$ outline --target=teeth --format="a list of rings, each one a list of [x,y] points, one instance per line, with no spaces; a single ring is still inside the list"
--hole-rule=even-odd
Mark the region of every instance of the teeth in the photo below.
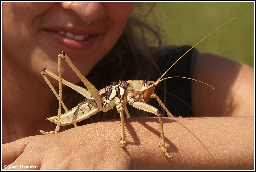
[[[74,34],[70,32],[66,32],[66,36],[72,39],[74,39],[75,35]]]
[[[63,31],[59,31],[59,34],[64,35],[65,35],[65,32]]]
[[[85,36],[83,35],[75,35],[74,39],[77,40],[84,40]]]
[[[89,35],[88,34],[82,35],[83,34],[79,35],[75,35],[74,33],[62,31],[59,31],[58,33],[65,36],[74,40],[84,40],[84,39],[89,37]]]

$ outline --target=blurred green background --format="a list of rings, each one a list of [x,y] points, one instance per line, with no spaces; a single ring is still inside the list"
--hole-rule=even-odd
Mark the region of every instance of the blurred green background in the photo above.
[[[253,67],[254,67],[254,2],[181,2],[158,2],[148,16],[149,19],[157,20],[159,25],[163,28],[167,35],[165,40],[170,44],[181,45],[187,44],[188,45],[193,45],[229,19],[236,16],[237,18],[228,23],[201,43],[196,48],[202,52],[208,52],[228,57],[245,63]]]

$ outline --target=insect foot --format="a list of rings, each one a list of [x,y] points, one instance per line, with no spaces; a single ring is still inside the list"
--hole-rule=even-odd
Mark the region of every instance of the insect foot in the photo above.
[[[126,147],[126,141],[124,139],[123,141],[121,137],[120,144],[120,145],[123,149],[123,147]]]
[[[173,155],[172,157],[168,151],[168,149],[164,146],[162,146],[161,149],[166,157],[169,158],[173,158]]]
[[[43,135],[50,134],[56,134],[58,132],[54,131],[51,131],[47,132],[43,130],[40,130],[40,131]]]
[[[43,130],[38,130],[42,133],[41,134],[45,135],[48,134],[57,134],[60,128],[58,125],[57,125],[55,129],[55,131],[49,131],[47,132]]]

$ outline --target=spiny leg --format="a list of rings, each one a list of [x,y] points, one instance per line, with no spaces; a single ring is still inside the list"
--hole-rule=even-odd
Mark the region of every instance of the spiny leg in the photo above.
[[[123,111],[120,112],[121,126],[121,138],[120,143],[121,147],[125,147],[126,145],[126,141],[125,140],[126,138],[124,126],[124,118]]]
[[[124,107],[125,114],[126,113],[127,118],[131,118],[131,116],[128,111],[126,104]]]
[[[44,79],[54,94],[58,100],[60,99],[58,94],[57,92],[47,77],[47,75],[60,82],[61,81],[61,83],[69,87],[82,95],[88,99],[91,98],[91,95],[89,91],[88,90],[74,84],[62,78],[60,79],[62,80],[60,80],[59,76],[54,73],[46,68],[42,70],[41,73]],[[65,111],[66,114],[68,111],[68,110],[63,101],[61,101],[63,107]],[[77,127],[76,123],[73,123],[74,127]]]
[[[121,99],[116,98],[118,99],[116,102],[116,106],[117,110],[120,115],[121,125],[121,136],[120,145],[121,147],[125,147],[126,146],[126,142],[125,140],[126,138],[124,126],[124,116],[123,111],[125,110],[124,105],[120,100]]]
[[[43,77],[45,81],[52,91],[58,100],[60,101],[60,97],[59,95],[53,86],[50,81],[47,77],[47,75],[58,81],[65,85],[71,88],[82,95],[87,98],[90,98],[91,96],[91,94],[85,89],[81,87],[67,81],[61,77],[61,80],[59,76],[49,70],[45,68],[41,71],[41,74]],[[64,108],[66,114],[69,111],[67,107],[66,106],[62,100],[61,103],[63,108]],[[46,132],[42,130],[39,131],[43,134],[52,133],[56,133],[52,131],[49,132]],[[77,127],[77,125],[78,124],[74,123],[74,127]]]
[[[55,74],[49,70],[45,68],[46,69],[43,69],[41,73],[44,79],[52,91],[59,101],[59,102],[63,107],[66,113],[68,110],[63,101],[62,100],[62,84],[64,84],[69,87],[73,89],[88,99],[92,97],[89,91],[85,89],[67,81],[61,77],[61,59],[63,58],[63,54],[59,54],[58,57],[58,75]],[[59,96],[58,94],[49,80],[46,76],[46,74],[55,79],[58,81],[59,81]],[[41,130],[39,131],[43,134],[52,133],[56,133],[56,131],[59,131],[59,122],[58,123],[54,132],[53,131],[47,132]],[[58,121],[59,121],[61,114],[60,112],[60,115],[58,110]],[[77,126],[76,123],[72,124],[76,127]],[[60,107],[59,109],[61,109]]]
[[[48,79],[45,75],[44,71],[44,69],[41,73],[46,82],[52,91],[59,101],[58,116],[58,120],[57,120],[58,122],[56,126],[55,131],[52,131],[46,132],[42,130],[39,131],[43,134],[50,134],[55,133],[55,134],[59,131],[60,127],[60,122],[61,110],[62,106],[64,107],[65,111],[68,111],[66,106],[65,105],[62,101],[62,86],[61,69],[61,59],[59,55],[58,57],[58,73],[59,79],[58,77],[59,83],[59,93],[58,95],[56,91]]]
[[[61,111],[62,105],[61,107],[62,97],[62,84],[61,69],[61,58],[59,54],[58,57],[58,68],[59,84],[59,102],[58,117],[58,121],[57,125],[55,129],[55,133],[57,133],[59,131],[60,127],[60,121]]]
[[[91,97],[91,96],[90,92],[86,89],[82,87],[76,85],[70,82],[69,82],[62,78],[62,83],[67,86],[79,93],[88,99],[92,98]],[[41,73],[45,79],[46,82],[49,83],[50,83],[50,82],[46,76],[47,75],[58,81],[59,81],[59,76],[54,73],[51,71],[45,68],[46,69],[43,69]],[[55,90],[56,94],[54,93],[58,99],[59,99],[58,96],[57,92]],[[52,85],[52,87],[48,84],[52,90],[54,92],[52,88],[54,87]]]
[[[59,96],[57,92],[49,80],[46,76],[47,73],[48,75],[47,69],[43,69],[41,73],[45,81],[52,91],[58,100],[59,100]],[[63,107],[66,113],[68,110],[63,101],[61,101]]]
[[[158,96],[154,93],[151,95],[151,98],[155,98],[161,107],[166,111],[168,116],[174,118],[174,117],[169,111],[166,107],[162,102]]]
[[[162,115],[158,112],[160,115],[156,115],[159,117],[159,122],[161,134],[161,138],[162,142],[161,148],[164,153],[166,157],[171,158],[172,158],[172,157],[168,151],[168,150],[165,144],[165,138],[163,128]]]
[[[63,58],[76,74],[84,84],[87,88],[96,101],[97,104],[100,110],[102,109],[102,99],[100,95],[98,90],[96,89],[94,85],[89,82],[81,73],[75,66],[65,52],[62,51],[60,55],[61,58]]]
[[[168,150],[165,144],[165,138],[163,128],[162,116],[160,112],[159,112],[157,108],[154,107],[143,102],[132,102],[132,101],[128,104],[130,104],[134,107],[141,110],[155,114],[159,119],[159,123],[161,136],[161,149],[165,155],[165,156],[169,158],[172,157],[168,151]]]

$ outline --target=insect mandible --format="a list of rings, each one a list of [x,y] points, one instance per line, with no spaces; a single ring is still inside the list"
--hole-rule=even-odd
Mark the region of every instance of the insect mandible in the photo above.
[[[58,75],[45,68],[40,72],[48,85],[59,101],[58,115],[48,118],[47,119],[56,124],[55,131],[51,131],[47,132],[42,130],[39,131],[43,134],[48,134],[55,133],[59,132],[60,126],[70,125],[72,124],[76,127],[76,123],[86,119],[101,111],[106,112],[111,109],[115,107],[120,115],[121,123],[121,133],[120,146],[125,148],[126,144],[125,138],[124,119],[124,111],[128,119],[130,115],[127,109],[127,103],[135,108],[151,113],[155,115],[159,118],[160,131],[161,139],[161,143],[160,147],[165,156],[169,158],[172,157],[169,152],[165,144],[165,138],[163,128],[162,115],[158,109],[146,103],[150,98],[156,99],[159,104],[167,113],[168,117],[174,117],[165,106],[163,102],[160,99],[154,92],[155,87],[162,81],[168,79],[176,77],[184,78],[192,80],[208,85],[214,89],[211,85],[195,79],[180,76],[164,77],[169,70],[183,57],[192,49],[217,30],[224,25],[237,17],[233,17],[207,35],[193,46],[189,49],[170,66],[162,75],[157,81],[133,80],[113,82],[108,86],[102,89],[97,90],[95,86],[85,78],[72,62],[66,53],[62,51],[58,56]],[[80,103],[69,111],[62,100],[62,84],[63,84],[73,89],[85,97],[85,100]],[[61,60],[64,59],[67,63],[73,70],[83,83],[87,89],[76,85],[67,81],[61,77]],[[59,94],[55,89],[47,77],[47,75],[59,81]],[[65,113],[60,112],[63,106]]]

